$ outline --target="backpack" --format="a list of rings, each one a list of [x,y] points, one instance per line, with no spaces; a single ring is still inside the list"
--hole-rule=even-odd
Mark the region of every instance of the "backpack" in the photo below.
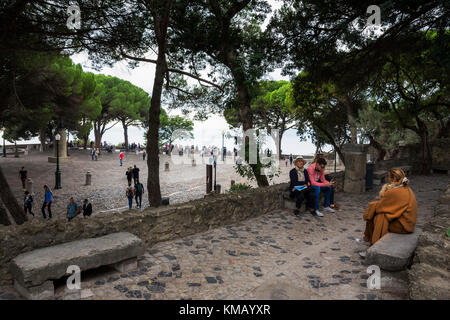
[[[141,183],[139,183],[136,185],[137,191],[139,194],[143,192],[142,191],[143,187]]]

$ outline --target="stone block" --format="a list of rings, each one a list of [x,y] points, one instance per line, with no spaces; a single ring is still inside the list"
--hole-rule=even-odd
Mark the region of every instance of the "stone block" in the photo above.
[[[81,298],[81,289],[71,289],[65,288],[64,296],[63,300],[80,300]]]
[[[77,265],[83,271],[106,265],[109,265],[144,254],[145,249],[142,240],[132,234],[125,232],[119,232],[96,238],[83,239],[65,243],[50,247],[42,248],[27,252],[19,255],[13,259],[10,265],[10,271],[14,278],[26,287],[30,287],[40,285],[49,280],[58,279],[66,275],[67,269],[70,265]]]
[[[43,300],[52,298],[54,295],[54,285],[52,281],[46,281],[40,285],[27,287],[23,285],[15,279],[14,284],[15,289],[25,298],[31,300]]]
[[[413,233],[407,234],[403,234],[389,233],[384,236],[367,250],[366,260],[365,262],[370,265],[376,265],[385,270],[392,271],[399,271],[404,269],[411,263],[414,252],[417,246],[419,236],[422,230],[416,227],[416,229]]]
[[[296,209],[296,205],[295,201],[286,199],[283,200],[283,205],[285,209],[292,209],[292,210]]]
[[[128,259],[112,265],[113,268],[120,272],[126,272],[134,270],[138,268],[137,258],[131,258],[133,259]]]

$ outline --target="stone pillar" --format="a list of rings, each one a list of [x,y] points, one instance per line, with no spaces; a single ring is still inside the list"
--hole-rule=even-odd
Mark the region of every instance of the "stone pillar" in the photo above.
[[[366,174],[367,152],[367,146],[360,144],[346,144],[343,146],[343,150],[345,158],[345,171],[344,188],[344,192],[348,193],[359,194],[365,192],[365,178]]]
[[[220,184],[216,184],[216,188],[215,193],[220,194],[221,192],[221,185]]]
[[[169,162],[165,162],[165,171],[169,171]]]
[[[86,185],[91,185],[91,178],[92,176],[90,171],[89,170],[86,174]]]
[[[192,159],[191,163],[192,161],[192,165],[193,167],[196,166],[196,162],[195,159]]]
[[[235,180],[231,180],[231,186],[235,185]]]
[[[33,182],[31,178],[28,178],[26,182],[26,190],[32,195],[34,194],[33,189]]]
[[[56,163],[57,155],[57,149],[59,149],[59,159],[60,163],[64,163],[71,162],[71,158],[67,156],[67,137],[66,130],[61,128],[58,132],[61,137],[60,136],[59,144],[59,148],[55,145],[59,142],[54,139],[54,143],[53,152],[54,153],[53,157],[48,157],[48,161],[54,163]]]

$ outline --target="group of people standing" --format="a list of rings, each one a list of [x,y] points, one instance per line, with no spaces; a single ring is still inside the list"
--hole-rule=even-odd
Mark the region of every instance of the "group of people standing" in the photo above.
[[[67,206],[67,215],[68,221],[70,221],[83,211],[83,217],[89,217],[92,213],[92,205],[88,199],[84,199],[82,206],[79,206],[75,201],[73,197],[71,197]],[[23,201],[25,214],[29,214],[35,216],[33,212],[33,203],[34,201],[33,196],[27,189],[25,192],[25,182],[27,178],[28,174],[23,166],[19,172],[19,176],[21,180],[24,191],[24,199]],[[48,215],[48,220],[52,219],[52,213],[51,209],[54,199],[52,190],[46,185],[44,185],[44,200],[41,209],[42,214],[44,219],[47,219],[46,208]]]
[[[126,195],[128,202],[129,209],[132,209],[133,203],[133,197],[136,202],[136,207],[141,208],[142,206],[142,197],[144,192],[144,188],[143,184],[139,180],[139,172],[140,170],[135,164],[134,167],[129,167],[125,174],[127,178],[128,184],[126,191]],[[132,187],[132,179],[134,183],[134,187]]]

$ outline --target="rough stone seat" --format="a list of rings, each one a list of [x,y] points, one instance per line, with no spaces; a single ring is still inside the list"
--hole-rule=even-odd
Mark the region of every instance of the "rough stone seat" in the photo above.
[[[385,183],[386,182],[387,172],[386,170],[378,170],[373,173],[373,184],[376,185],[380,185]]]
[[[388,233],[385,235],[367,250],[366,263],[370,265],[378,265],[381,269],[391,271],[398,271],[403,270],[411,263],[414,252],[417,246],[419,236],[421,233],[421,229],[416,227],[414,233],[406,234]]]
[[[110,265],[122,272],[137,268],[137,256],[144,254],[145,249],[142,240],[130,233],[124,232],[119,232],[96,238],[84,239],[35,250],[21,254],[12,260],[10,267],[10,271],[14,278],[14,286],[25,298],[34,300],[39,299],[47,299],[54,296],[54,288],[53,281],[67,275],[67,268],[71,265],[76,265],[83,271],[100,267],[101,266]]]

